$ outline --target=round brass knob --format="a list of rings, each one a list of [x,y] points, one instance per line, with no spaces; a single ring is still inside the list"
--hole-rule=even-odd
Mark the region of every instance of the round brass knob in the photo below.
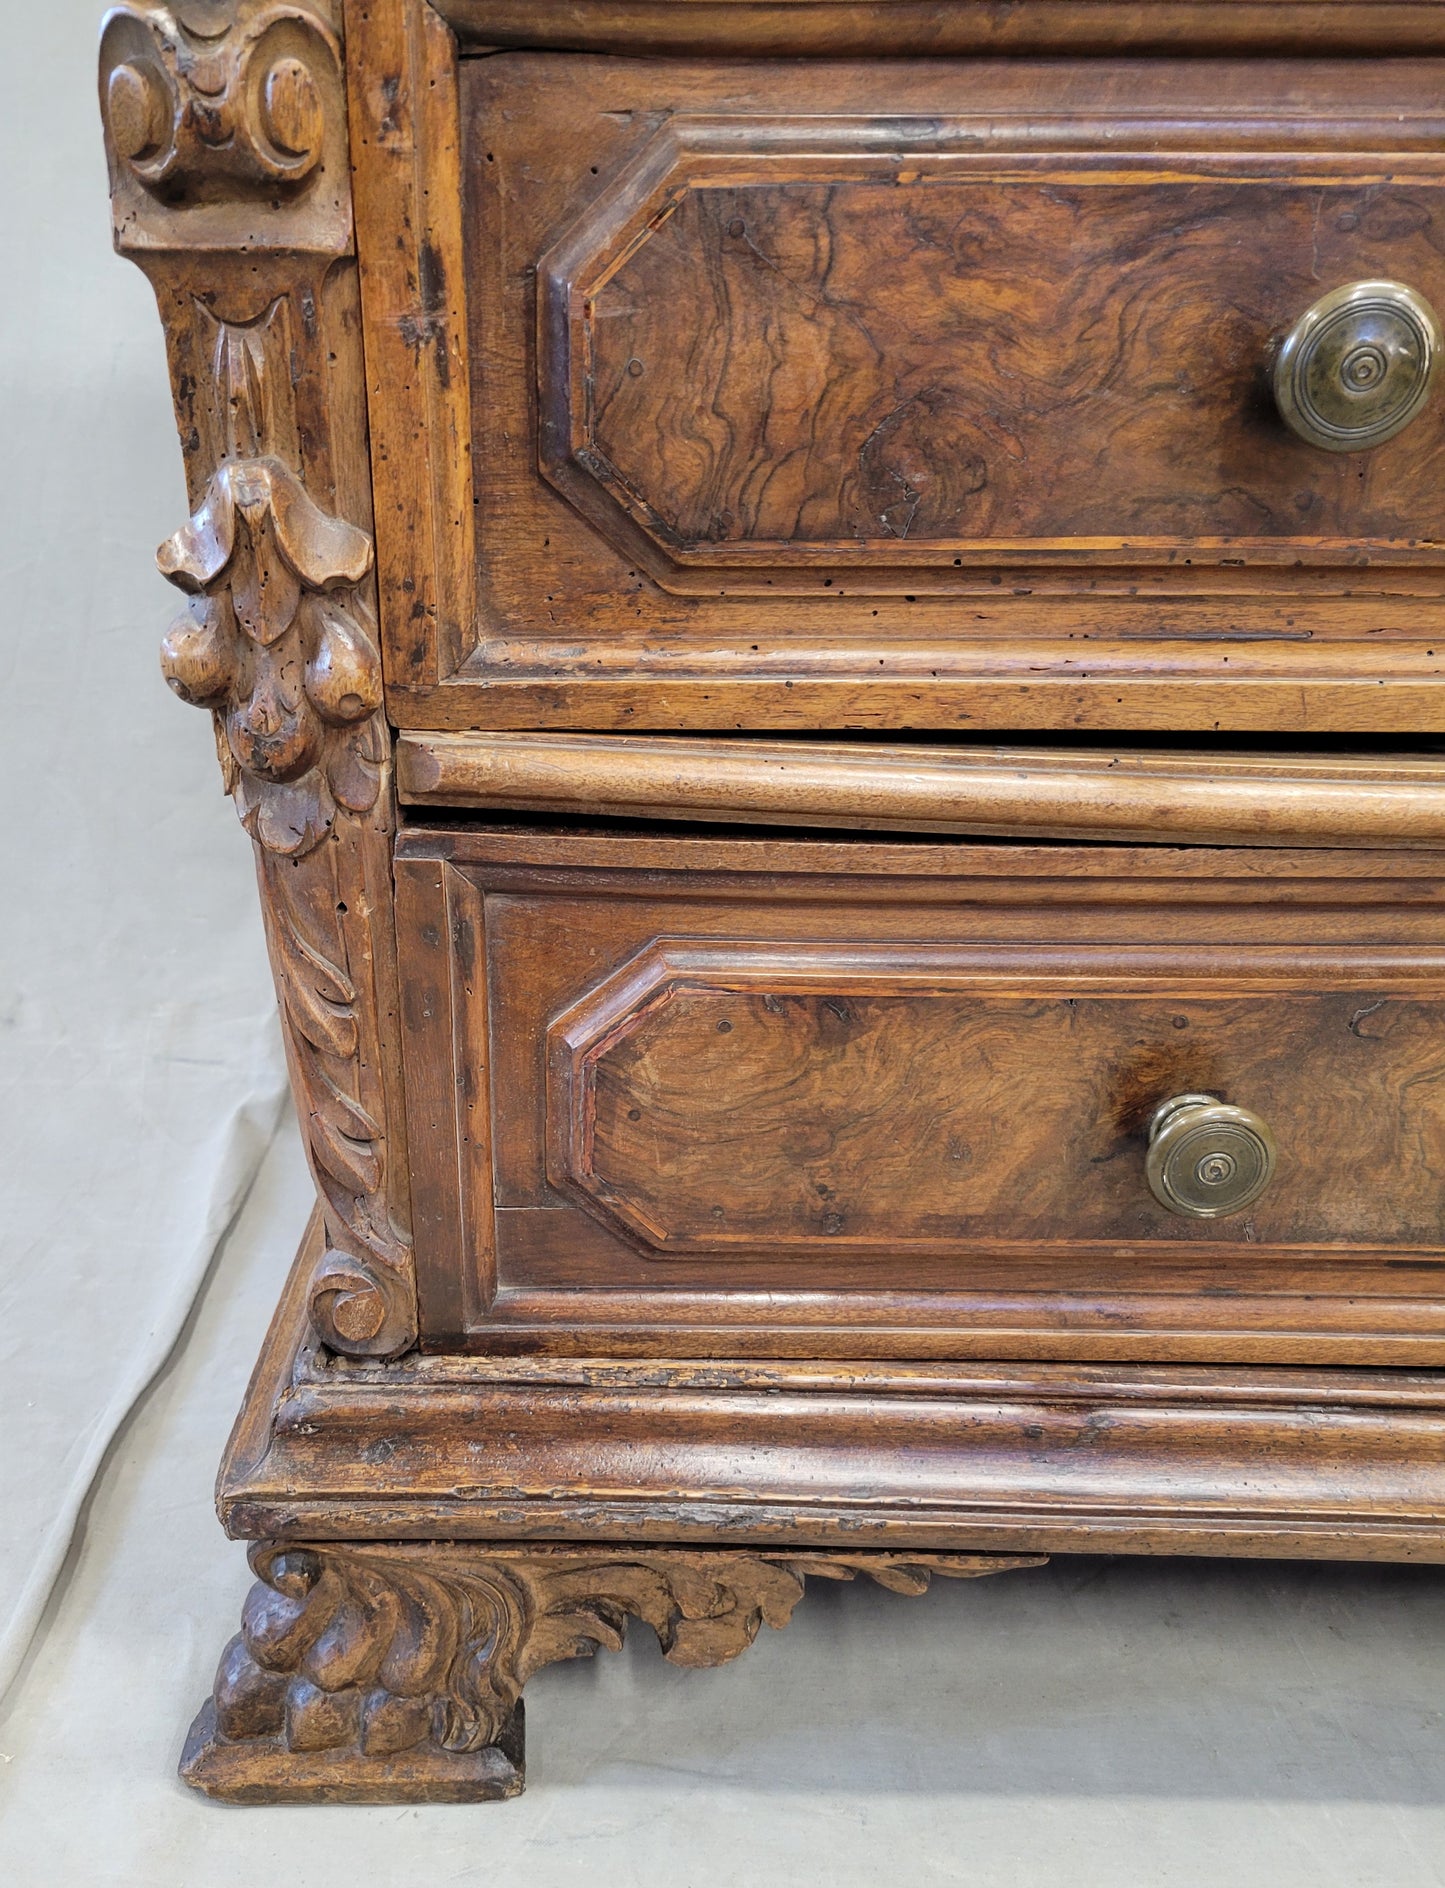
[[[1272,386],[1279,411],[1287,425],[1305,442],[1335,452],[1366,450],[1384,443],[1402,430],[1426,404],[1443,345],[1440,324],[1430,304],[1412,288],[1391,280],[1366,280],[1335,289],[1313,304],[1290,329],[1275,357]]]
[[[1276,1153],[1273,1136],[1264,1121],[1251,1112],[1202,1093],[1172,1097],[1157,1109],[1150,1123],[1146,1169],[1147,1181],[1156,1199],[1171,1211],[1186,1217],[1219,1218],[1239,1212],[1259,1198],[1273,1175]]]

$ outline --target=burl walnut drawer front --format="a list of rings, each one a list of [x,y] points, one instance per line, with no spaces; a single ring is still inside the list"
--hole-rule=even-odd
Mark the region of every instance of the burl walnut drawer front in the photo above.
[[[1166,1356],[1393,1362],[1435,1355],[1445,1337],[1445,947],[1440,882],[1402,854],[1301,854],[549,835],[495,830],[413,832],[401,841],[399,896],[415,1228],[427,1338],[501,1350],[534,1347],[719,1354]]]
[[[374,387],[383,597],[395,718],[409,726],[1200,725],[1274,728],[1439,726],[1445,653],[1445,542],[1438,525],[1445,405],[1430,377],[1445,289],[1445,62],[1437,60],[699,63],[506,52],[461,63],[458,167],[429,189],[464,193],[460,228],[422,257],[434,288],[425,321],[380,297],[378,256],[369,319],[412,335],[414,359]],[[432,485],[469,430],[471,493],[439,497],[440,590],[430,595],[418,536],[387,549],[424,489],[403,408],[419,383],[434,406]],[[1322,299],[1355,283],[1378,287],[1317,323],[1288,418],[1272,377],[1282,344]],[[1332,450],[1299,435],[1334,378],[1334,414],[1384,415],[1372,450]],[[465,581],[445,574],[475,530]],[[427,352],[452,321],[449,356]]]

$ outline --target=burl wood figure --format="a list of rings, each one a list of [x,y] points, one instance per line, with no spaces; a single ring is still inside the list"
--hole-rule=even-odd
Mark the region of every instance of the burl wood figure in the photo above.
[[[105,19],[100,76],[118,247],[151,276],[164,323],[192,509],[159,554],[183,601],[161,656],[170,687],[212,716],[223,781],[251,842],[316,1209],[220,1473],[221,1519],[250,1549],[256,1583],[181,1763],[194,1786],[231,1801],[458,1801],[520,1790],[526,1678],[647,1623],[675,1662],[717,1664],[788,1621],[808,1578],[873,1580],[902,1594],[1072,1551],[1445,1560],[1445,601],[1445,395],[1435,388],[1445,299],[1445,6],[1067,0],[138,0]]]

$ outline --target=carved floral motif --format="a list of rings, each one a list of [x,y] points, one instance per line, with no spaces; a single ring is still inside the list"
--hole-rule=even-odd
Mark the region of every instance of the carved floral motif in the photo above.
[[[258,1581],[245,1604],[242,1631],[222,1655],[212,1705],[198,1722],[183,1772],[199,1786],[230,1794],[219,1768],[231,1756],[284,1763],[306,1753],[333,1752],[359,1784],[371,1758],[467,1756],[508,1741],[520,1766],[519,1698],[529,1677],[548,1663],[621,1647],[630,1617],[650,1624],[670,1661],[695,1668],[723,1664],[747,1650],[763,1625],[785,1627],[804,1592],[806,1574],[849,1581],[860,1574],[902,1594],[922,1594],[934,1574],[964,1578],[1039,1563],[1033,1559],[990,1555],[762,1554],[717,1550],[505,1550],[453,1547],[288,1547],[262,1542],[250,1550]]]
[[[377,801],[382,736],[373,719],[381,701],[381,669],[367,602],[357,587],[372,569],[372,546],[367,532],[318,508],[289,464],[261,448],[266,437],[264,373],[281,371],[273,358],[286,342],[281,301],[249,325],[217,323],[213,365],[214,403],[227,417],[231,452],[217,468],[192,519],[157,552],[161,572],[195,599],[162,644],[162,666],[169,684],[182,699],[213,710],[224,777],[248,829],[270,852],[305,854],[327,834],[339,804],[359,814]]]

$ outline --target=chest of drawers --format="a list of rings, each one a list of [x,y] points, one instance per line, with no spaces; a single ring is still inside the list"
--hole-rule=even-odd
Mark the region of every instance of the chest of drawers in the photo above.
[[[233,1801],[473,1800],[520,1789],[525,1679],[648,1622],[674,1661],[716,1664],[788,1618],[808,1578],[872,1578],[901,1592],[1083,1550],[1445,1559],[1445,541],[1436,530],[1445,405],[1435,388],[1445,284],[1445,9],[1427,4],[875,0],[176,0],[108,15],[100,71],[117,242],[157,286],[193,510],[159,555],[186,602],[162,649],[170,686],[213,716],[223,776],[251,839],[316,1209],[220,1475],[221,1517],[250,1547],[257,1583],[182,1761],[189,1782]]]

